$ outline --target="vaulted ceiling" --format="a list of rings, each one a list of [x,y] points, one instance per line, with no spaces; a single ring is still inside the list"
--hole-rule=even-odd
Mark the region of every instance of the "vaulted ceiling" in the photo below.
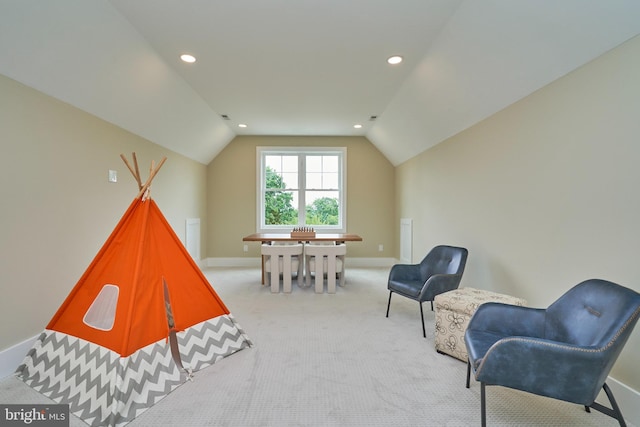
[[[365,135],[395,166],[524,97],[640,33],[640,2],[636,0],[183,0],[0,0],[0,73],[21,82],[149,140],[207,165],[236,135]],[[188,65],[178,58],[183,53],[193,54],[198,61]],[[396,66],[385,63],[391,55],[401,55],[405,60]]]

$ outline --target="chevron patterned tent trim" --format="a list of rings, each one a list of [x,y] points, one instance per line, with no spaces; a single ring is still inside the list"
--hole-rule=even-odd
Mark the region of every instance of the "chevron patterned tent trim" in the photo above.
[[[181,359],[184,367],[195,372],[204,368],[227,356],[252,345],[251,341],[232,315],[228,314],[219,316],[200,323],[178,333],[178,339]]]
[[[69,403],[71,412],[92,426],[124,426],[186,381],[187,375],[179,369],[172,357],[168,340],[162,340],[147,346],[127,357],[120,357],[117,353],[88,341],[55,331],[45,330],[17,370],[16,375],[31,387],[58,403]],[[206,321],[180,332],[179,342],[184,365],[195,372],[227,356],[252,345],[250,340],[230,315],[223,315]]]

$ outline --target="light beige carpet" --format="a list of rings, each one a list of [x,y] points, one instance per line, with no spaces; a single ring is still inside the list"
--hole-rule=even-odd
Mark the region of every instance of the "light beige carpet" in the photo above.
[[[239,352],[195,374],[194,381],[185,384],[133,421],[129,426],[341,426],[382,427],[403,426],[478,426],[480,419],[480,385],[472,381],[471,389],[465,389],[466,363],[435,352],[433,341],[434,316],[428,303],[424,305],[428,337],[423,339],[417,302],[394,296],[389,318],[384,318],[388,294],[386,287],[388,269],[347,269],[347,284],[333,295],[314,293],[313,289],[294,286],[292,294],[272,294],[268,288],[260,285],[260,271],[256,269],[210,269],[205,272],[213,286],[254,343],[254,347]],[[487,421],[490,426],[616,426],[616,421],[597,412],[588,413],[580,406],[498,387],[487,387]],[[13,377],[0,381],[0,403],[51,403],[46,399]],[[72,418],[70,426],[85,426],[78,418]]]

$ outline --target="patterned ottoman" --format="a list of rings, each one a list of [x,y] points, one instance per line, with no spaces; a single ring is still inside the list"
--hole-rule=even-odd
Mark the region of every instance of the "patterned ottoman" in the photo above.
[[[468,357],[464,340],[464,336],[468,323],[478,306],[486,302],[497,302],[514,305],[523,306],[527,304],[524,299],[473,288],[461,288],[437,295],[434,300],[435,306],[435,348],[437,352],[447,354],[466,362]]]

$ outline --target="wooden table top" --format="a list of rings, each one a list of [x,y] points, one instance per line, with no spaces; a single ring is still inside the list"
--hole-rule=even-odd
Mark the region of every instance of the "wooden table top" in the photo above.
[[[338,241],[342,242],[351,241],[361,241],[363,240],[361,236],[354,234],[344,233],[316,233],[316,237],[292,237],[287,233],[255,233],[247,236],[243,237],[243,241],[257,241],[261,242],[280,241],[303,241],[307,242],[312,241]]]

